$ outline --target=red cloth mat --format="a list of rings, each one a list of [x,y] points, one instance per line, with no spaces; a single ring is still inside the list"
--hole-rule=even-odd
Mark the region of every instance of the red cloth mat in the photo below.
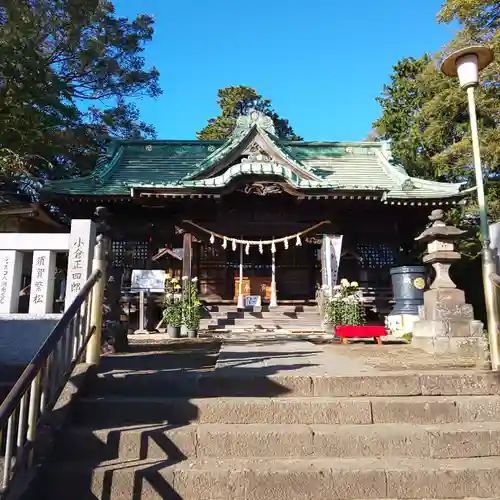
[[[354,338],[377,337],[386,336],[387,332],[384,326],[336,326],[335,331],[337,336],[345,338]]]

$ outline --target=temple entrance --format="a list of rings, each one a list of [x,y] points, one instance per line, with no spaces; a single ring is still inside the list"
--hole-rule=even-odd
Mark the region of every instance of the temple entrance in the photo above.
[[[201,297],[208,301],[236,301],[239,293],[240,257],[242,257],[243,277],[242,286],[244,295],[260,295],[263,303],[269,303],[271,299],[271,293],[273,269],[273,254],[268,247],[264,247],[261,254],[258,246],[249,246],[248,253],[240,251],[240,245],[234,250],[229,246],[225,249],[218,245],[214,245],[202,240],[199,244],[198,277],[199,275]],[[301,246],[290,245],[288,249],[281,245],[277,245],[274,255],[274,263],[276,286],[276,293],[278,302],[294,301],[301,302],[313,300],[315,296],[315,288],[321,277],[321,262],[319,256],[320,244],[304,241]]]

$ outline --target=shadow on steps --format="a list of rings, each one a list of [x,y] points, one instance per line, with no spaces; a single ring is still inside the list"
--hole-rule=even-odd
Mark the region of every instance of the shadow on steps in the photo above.
[[[242,397],[275,397],[285,395],[289,390],[270,378],[277,373],[309,366],[309,364],[286,364],[260,368],[247,367],[256,357],[283,358],[310,355],[310,351],[298,352],[238,352],[237,366],[222,370],[220,375],[213,371],[218,355],[219,343],[195,343],[158,346],[134,346],[132,352],[103,358],[98,376],[87,385],[73,405],[67,424],[56,437],[54,450],[45,464],[38,479],[23,500],[81,500],[94,499],[105,500],[186,499],[174,486],[174,471],[168,468],[190,459],[166,432],[188,426],[199,419],[199,409],[189,398]],[[139,433],[138,442],[124,443],[124,428],[130,429],[131,425]],[[161,450],[162,459],[148,464],[149,449],[153,446]],[[123,460],[124,445],[134,448],[126,453],[133,454],[138,460]],[[71,427],[78,428],[80,435],[78,439],[66,432]],[[96,435],[99,429],[108,429],[103,440]],[[227,370],[231,370],[231,377],[227,376]]]

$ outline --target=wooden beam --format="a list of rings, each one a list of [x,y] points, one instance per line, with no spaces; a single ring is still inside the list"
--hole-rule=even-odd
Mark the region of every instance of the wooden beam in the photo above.
[[[185,232],[183,235],[183,276],[186,276],[190,280],[192,276],[192,234]]]

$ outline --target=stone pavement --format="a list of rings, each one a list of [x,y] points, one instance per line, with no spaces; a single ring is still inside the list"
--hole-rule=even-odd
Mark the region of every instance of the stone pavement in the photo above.
[[[314,376],[329,375],[333,376],[338,375],[343,376],[367,374],[374,375],[381,372],[394,371],[412,371],[452,369],[469,369],[484,368],[477,365],[477,360],[470,358],[462,358],[452,355],[444,355],[436,356],[415,348],[408,344],[394,343],[379,345],[368,343],[356,343],[345,345],[331,342],[329,338],[323,335],[315,335],[251,334],[245,335],[241,334],[222,338],[222,345],[216,365],[216,371],[238,368],[262,369],[277,375],[286,371],[286,375],[309,375]]]

